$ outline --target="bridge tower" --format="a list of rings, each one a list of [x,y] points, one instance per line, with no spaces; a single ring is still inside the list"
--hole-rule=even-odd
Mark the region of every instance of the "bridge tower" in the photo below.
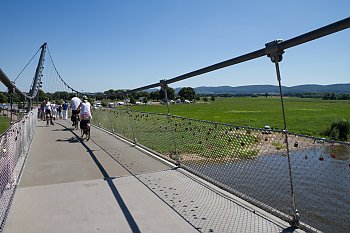
[[[29,109],[33,108],[32,107],[33,101],[36,95],[38,95],[39,89],[40,84],[41,86],[41,82],[42,72],[44,68],[45,55],[47,47],[47,43],[45,42],[41,47],[41,52],[36,70],[32,85],[31,84],[31,88],[29,92],[29,96],[33,97],[29,99]]]

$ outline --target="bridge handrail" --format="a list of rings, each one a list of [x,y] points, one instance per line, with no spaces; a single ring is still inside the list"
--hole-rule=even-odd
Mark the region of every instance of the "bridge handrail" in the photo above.
[[[7,76],[0,67],[0,81],[9,89],[7,90],[12,90],[19,95],[24,99],[25,98],[29,98],[29,97],[16,87],[16,86]]]
[[[32,140],[37,122],[37,109],[34,109],[22,118],[11,125],[0,137],[0,225],[0,232],[2,232],[12,201],[15,192],[18,184],[18,179],[22,171],[24,162],[28,153]]]
[[[307,42],[320,38],[339,31],[346,29],[350,27],[350,17],[344,19],[320,28],[312,31],[290,39],[282,42],[280,40],[277,45],[278,50],[282,51]],[[225,61],[190,72],[167,80],[161,80],[166,84],[170,84],[203,74],[237,64],[270,54],[266,47],[240,56]],[[163,84],[160,82],[144,86],[127,91],[127,94],[139,91],[146,90],[157,87],[161,86]]]

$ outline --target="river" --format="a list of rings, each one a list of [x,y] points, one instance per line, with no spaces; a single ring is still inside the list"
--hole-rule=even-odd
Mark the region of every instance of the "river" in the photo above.
[[[325,232],[350,232],[350,147],[342,146],[333,147],[329,146],[316,147],[316,148],[293,151],[290,153],[292,173],[293,185],[296,198],[296,203],[300,216],[300,220],[313,227]],[[292,210],[291,206],[290,181],[288,167],[288,158],[281,153],[273,154],[260,156],[254,159],[238,160],[222,163],[193,163],[185,164],[198,172],[212,178],[229,188],[247,195],[272,207],[287,214],[291,214]]]

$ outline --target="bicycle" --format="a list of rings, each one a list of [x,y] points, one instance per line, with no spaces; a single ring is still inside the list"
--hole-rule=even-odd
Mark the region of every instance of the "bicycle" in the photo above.
[[[81,135],[81,136],[83,139],[85,134],[86,136],[86,137],[87,142],[90,138],[91,133],[90,131],[91,127],[90,123],[90,119],[83,119],[80,121]]]
[[[79,120],[78,113],[73,113],[71,117],[71,119],[73,123],[74,129],[77,130],[78,128],[78,122]]]

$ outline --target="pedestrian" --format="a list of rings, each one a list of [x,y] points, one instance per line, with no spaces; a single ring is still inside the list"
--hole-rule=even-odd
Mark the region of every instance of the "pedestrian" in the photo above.
[[[44,122],[46,119],[44,118],[46,118],[45,114],[46,116],[45,111],[46,99],[44,99],[41,104],[40,106],[41,112],[41,118]]]
[[[59,119],[62,119],[62,104],[59,104],[57,108],[58,115]]]
[[[52,120],[52,106],[50,100],[49,102],[49,98],[47,98],[46,101],[45,108],[44,106],[45,110],[45,115],[47,122],[47,127],[49,123],[50,120],[51,125],[55,125],[54,124]]]
[[[52,106],[52,115],[54,120],[56,120],[58,118],[57,115],[57,109],[58,107],[56,103],[54,102],[56,101],[53,101]]]
[[[63,120],[67,120],[68,119],[68,115],[69,105],[66,100],[65,102],[64,100],[64,103],[62,105],[63,119]]]

